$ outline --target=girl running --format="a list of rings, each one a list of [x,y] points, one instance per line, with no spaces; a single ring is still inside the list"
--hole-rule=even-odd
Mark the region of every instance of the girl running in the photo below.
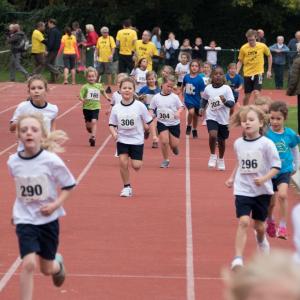
[[[198,138],[198,134],[197,130],[198,122],[199,111],[201,104],[201,93],[205,90],[205,86],[204,82],[202,78],[199,74],[200,66],[200,62],[197,60],[192,60],[190,64],[190,73],[184,76],[182,88],[184,95],[184,103],[188,110],[188,114],[186,131],[186,135],[190,135],[191,131],[193,138]]]
[[[58,287],[62,285],[65,279],[65,273],[63,259],[61,255],[57,253],[59,238],[59,217],[64,216],[65,212],[62,206],[76,183],[72,175],[64,163],[55,153],[63,150],[59,145],[68,138],[63,131],[54,131],[49,134],[41,114],[28,114],[19,116],[16,126],[18,138],[24,146],[24,150],[10,156],[8,162],[8,167],[11,174],[15,181],[16,187],[16,198],[13,209],[13,222],[16,226],[16,232],[19,244],[20,256],[22,259],[22,268],[20,276],[21,294],[21,299],[32,299],[33,295],[33,285],[34,273],[37,267],[37,256],[39,257],[40,271],[45,275],[51,275],[53,280],[54,285]],[[61,192],[57,194],[57,187],[61,187]]]
[[[180,57],[180,61],[177,65],[175,69],[175,73],[178,78],[177,86],[180,87],[181,87],[183,83],[183,79],[185,75],[189,73],[189,69],[190,55],[187,53],[182,53]]]
[[[212,71],[211,78],[211,82],[205,89],[203,93],[202,106],[200,113],[202,115],[207,105],[208,105],[206,112],[206,121],[209,137],[210,157],[208,163],[208,168],[214,168],[217,166],[218,170],[225,171],[225,165],[224,159],[225,149],[225,142],[229,135],[228,127],[230,115],[230,109],[235,105],[233,93],[231,89],[228,85],[224,85],[226,81],[222,67],[217,67]],[[216,153],[216,145],[218,141],[219,158]]]
[[[96,137],[97,125],[99,114],[101,108],[100,97],[100,93],[107,99],[105,100],[111,101],[107,95],[101,83],[97,83],[97,78],[98,74],[96,68],[90,67],[86,70],[85,74],[87,81],[86,85],[83,85],[80,91],[80,100],[83,104],[83,113],[87,130],[90,134],[89,141],[91,147],[94,147],[96,143]]]
[[[154,71],[151,71],[147,72],[146,77],[147,85],[141,88],[140,92],[139,93],[139,99],[144,102],[148,110],[152,99],[156,94],[160,93],[160,89],[157,84],[157,76],[155,72]],[[156,120],[154,117],[153,121],[153,125],[151,127],[151,133],[153,138],[152,147],[153,148],[158,148],[158,141],[156,124]]]
[[[113,91],[111,102],[111,106],[113,106],[121,102],[122,98],[120,91],[120,84],[123,79],[128,77],[128,74],[126,73],[119,73],[117,76],[117,84],[118,90],[114,92]],[[108,115],[111,111],[111,108],[108,112]]]
[[[210,63],[206,62],[204,62],[203,65],[203,73],[200,73],[201,78],[202,77],[205,84],[206,87],[210,82],[211,78],[212,67]]]
[[[271,102],[272,104],[272,99],[270,97],[266,96],[258,96],[254,101],[254,105],[258,107],[263,110],[263,112],[267,115],[269,115],[270,108]]]
[[[256,234],[257,245],[259,250],[264,253],[268,253],[270,248],[265,231],[265,222],[272,194],[274,194],[271,180],[279,171],[281,167],[281,161],[277,150],[273,142],[262,135],[262,129],[268,123],[265,114],[257,107],[252,105],[243,107],[233,116],[231,122],[233,126],[241,126],[243,129],[243,137],[238,138],[234,144],[234,148],[237,159],[237,165],[232,174],[225,184],[229,187],[234,187],[236,214],[239,219],[235,242],[235,257],[232,262],[231,266],[233,270],[243,266],[243,256],[247,238],[247,232],[250,225],[250,214],[254,222],[254,227]]]
[[[30,77],[28,81],[28,86],[29,100],[24,101],[20,103],[16,109],[10,122],[10,126],[9,128],[11,132],[15,132],[17,126],[17,122],[20,115],[24,114],[35,113],[42,113],[46,129],[49,131],[55,130],[55,120],[57,116],[58,112],[58,107],[55,105],[47,102],[46,92],[47,94],[48,88],[47,82],[41,75],[37,74]],[[23,150],[23,145],[19,141],[18,151]]]
[[[132,190],[130,182],[129,167],[129,158],[131,158],[131,164],[134,170],[139,171],[142,165],[144,142],[144,125],[149,132],[149,125],[153,120],[144,104],[134,99],[135,83],[132,78],[124,78],[120,84],[120,92],[122,96],[121,102],[113,107],[111,113],[109,120],[109,126],[112,136],[117,142],[117,151],[119,156],[121,177],[124,185],[120,195],[122,197],[132,197]]]
[[[273,217],[273,213],[276,201],[278,199],[280,210],[280,220],[277,232],[277,237],[286,240],[288,235],[287,230],[288,204],[288,189],[291,176],[297,170],[299,166],[298,162],[299,156],[298,144],[300,143],[300,137],[290,128],[285,127],[284,124],[288,116],[288,108],[285,102],[275,101],[270,106],[270,126],[266,134],[267,137],[273,141],[279,153],[282,164],[280,172],[272,179],[273,187],[275,194],[271,201],[267,222],[267,232],[270,237],[276,237],[276,225]]]
[[[155,117],[155,110],[157,117],[157,126],[163,159],[160,168],[168,168],[170,163],[169,158],[169,146],[175,155],[179,155],[179,149],[178,149],[180,133],[180,115],[184,107],[178,96],[172,92],[174,84],[176,84],[176,80],[174,76],[170,76],[163,79],[162,89],[161,93],[154,96],[151,101],[150,106],[150,110]]]
[[[135,79],[136,83],[136,93],[139,93],[140,89],[144,86],[146,85],[146,78],[148,62],[146,58],[141,58],[138,62],[136,68],[133,69],[130,75],[131,76]]]

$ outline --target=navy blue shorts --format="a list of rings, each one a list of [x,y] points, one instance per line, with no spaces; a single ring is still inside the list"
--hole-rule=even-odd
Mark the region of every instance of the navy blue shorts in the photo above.
[[[278,190],[278,186],[282,183],[287,183],[289,186],[291,175],[291,173],[289,172],[285,173],[283,173],[278,175],[277,177],[272,179],[273,188],[274,192],[277,192]]]
[[[174,137],[179,138],[180,136],[180,124],[171,126],[167,126],[162,123],[158,121],[157,124],[157,130],[159,135],[162,131],[164,131],[168,130]]]
[[[93,119],[98,120],[99,116],[99,109],[92,110],[84,109],[83,108],[83,113],[85,121],[86,122],[91,122]]]
[[[254,197],[250,197],[246,196],[236,195],[235,198],[236,214],[237,218],[239,218],[243,216],[252,216],[252,219],[264,222],[266,219],[268,214],[268,210],[270,202],[272,195],[261,195]]]
[[[19,249],[21,258],[22,258],[31,253],[35,253],[44,259],[49,260],[54,260],[56,255],[59,242],[59,224],[58,219],[49,223],[41,225],[23,224],[17,224],[16,229],[16,233],[18,237]]]
[[[224,125],[220,124],[217,122],[213,120],[206,120],[206,124],[207,126],[208,132],[213,131],[217,131],[219,141],[220,140],[224,140],[228,139],[229,135],[229,132],[228,125]]]
[[[184,103],[186,107],[188,110],[193,109],[194,109],[196,114],[199,115],[200,106],[196,105],[195,105],[188,103],[184,102],[186,103]]]
[[[128,154],[129,157],[134,160],[138,160],[142,161],[143,157],[144,144],[138,145],[127,144],[123,143],[117,142],[117,151],[118,155],[124,154]]]

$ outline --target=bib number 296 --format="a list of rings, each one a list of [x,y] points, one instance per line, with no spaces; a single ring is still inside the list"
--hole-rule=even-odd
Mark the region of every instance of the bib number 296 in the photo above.
[[[258,165],[258,163],[257,159],[251,159],[253,160],[247,159],[242,159],[242,169],[248,169],[246,170],[253,169],[257,169]]]

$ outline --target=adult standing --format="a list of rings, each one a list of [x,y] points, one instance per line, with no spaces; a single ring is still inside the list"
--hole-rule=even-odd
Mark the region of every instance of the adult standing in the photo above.
[[[20,72],[24,75],[26,79],[29,77],[29,74],[21,64],[21,60],[22,54],[25,50],[26,37],[25,33],[21,30],[19,24],[11,24],[9,27],[9,33],[7,41],[10,45],[11,50],[11,54],[9,66],[10,76],[10,81],[15,81],[16,79],[16,71]]]
[[[297,43],[299,43],[300,41],[300,31],[298,31],[295,33],[295,37],[290,40],[288,44],[288,46],[290,50],[290,52],[288,56],[289,60],[289,69],[292,66],[294,58],[297,56]]]
[[[145,30],[142,35],[142,39],[137,41],[135,45],[135,59],[136,65],[140,59],[145,58],[146,58],[148,63],[147,68],[148,71],[152,71],[153,67],[152,57],[158,56],[158,51],[156,47],[153,42],[150,41],[151,37],[151,32],[147,30]]]
[[[132,71],[133,67],[133,53],[136,41],[137,41],[137,35],[136,31],[131,28],[131,20],[128,19],[123,22],[123,29],[122,29],[117,32],[116,41],[117,48],[119,48],[119,73],[129,73]]]
[[[162,53],[161,36],[161,31],[160,27],[154,27],[152,31],[152,35],[151,40],[156,47],[158,52],[158,56],[157,57],[153,57],[153,68],[157,73],[159,65],[159,60],[161,56],[162,58]]]
[[[80,53],[80,62],[78,62],[77,70],[80,71],[85,71],[86,53],[84,45],[86,41],[84,34],[81,29],[78,21],[74,21],[72,24],[72,34],[75,35],[78,48],[78,49]]]
[[[168,38],[165,42],[164,45],[166,53],[166,64],[172,66],[175,70],[176,65],[178,61],[179,45],[179,41],[175,39],[175,34],[172,32],[170,32],[168,36]]]
[[[113,37],[109,35],[109,28],[105,26],[103,27],[102,27],[100,31],[102,36],[98,38],[97,44],[96,47],[98,64],[97,65],[97,69],[99,76],[100,76],[105,74],[107,78],[107,82],[108,86],[106,90],[106,93],[111,93],[112,91],[110,85],[112,85],[112,70],[113,58],[116,46],[115,41]]]
[[[252,91],[254,94],[255,98],[259,96],[262,87],[264,68],[264,56],[267,56],[268,60],[267,78],[271,78],[272,58],[271,52],[268,47],[264,44],[256,41],[257,36],[257,32],[253,29],[249,29],[246,33],[247,43],[243,45],[240,49],[237,66],[237,73],[239,73],[243,65],[244,81],[244,88],[245,94],[243,102],[244,105],[248,105]]]
[[[257,32],[257,41],[262,43],[266,44],[266,40],[264,30],[260,29],[258,29]]]
[[[58,29],[56,25],[57,25],[57,21],[56,20],[51,18],[48,22],[48,27],[49,29],[47,39],[47,52],[46,62],[47,66],[54,67],[55,67],[57,54],[60,47],[61,39],[61,33]],[[52,73],[51,71],[51,82],[54,83],[56,82],[58,73]]]
[[[289,80],[288,82],[287,95],[292,96],[297,95],[297,114],[298,130],[298,134],[300,134],[300,43],[298,43],[297,46],[297,55],[293,62],[293,63],[291,67]]]
[[[93,25],[91,24],[87,24],[86,27],[86,41],[85,45],[86,49],[86,67],[92,66],[93,68],[94,66],[94,58],[95,50],[98,38],[98,35],[95,30]]]
[[[283,84],[284,70],[286,63],[286,58],[288,51],[289,53],[289,48],[284,43],[284,37],[282,36],[278,36],[277,39],[277,43],[276,43],[269,47],[272,54],[273,59],[273,69],[275,76],[275,83],[276,89],[281,89],[283,88]]]

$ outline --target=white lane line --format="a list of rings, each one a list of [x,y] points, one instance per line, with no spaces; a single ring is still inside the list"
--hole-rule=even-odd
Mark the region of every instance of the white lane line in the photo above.
[[[88,163],[85,167],[81,172],[77,178],[77,183],[78,185],[91,168],[93,164],[97,158],[103,150],[111,138],[110,134],[101,145],[92,157]],[[20,265],[22,261],[19,256],[14,262],[9,269],[1,279],[0,282],[0,292],[2,291]]]
[[[18,145],[16,144],[18,143],[15,143],[11,145],[0,152],[0,156],[7,152],[8,151]]]
[[[11,106],[2,111],[0,111],[0,114],[2,114],[17,107],[19,105],[15,105]]]
[[[187,291],[187,300],[195,300],[195,282],[194,269],[193,248],[193,244],[192,223],[192,216],[191,195],[191,191],[190,168],[190,144],[189,137],[190,136],[186,135],[186,269]]]

